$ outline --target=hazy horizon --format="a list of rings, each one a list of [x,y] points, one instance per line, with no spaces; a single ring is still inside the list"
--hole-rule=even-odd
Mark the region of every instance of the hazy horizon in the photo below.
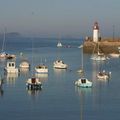
[[[7,32],[18,32],[23,35],[28,36],[50,37],[59,37],[57,38],[66,37],[72,38],[74,37],[79,38],[87,36],[92,36],[92,28],[95,21],[98,21],[100,28],[100,33],[102,37],[111,37],[113,34],[113,25],[114,27],[114,32],[116,37],[120,37],[120,15],[119,17],[120,1],[118,0],[110,0],[112,1],[106,0],[107,1],[101,0],[102,1],[90,0],[92,1],[84,0],[80,1],[80,0],[31,0],[22,0],[18,1],[14,0],[9,0],[11,1],[3,0],[5,1],[1,1],[0,8],[0,18],[1,16],[0,25],[0,33],[4,31],[5,26],[7,28]]]

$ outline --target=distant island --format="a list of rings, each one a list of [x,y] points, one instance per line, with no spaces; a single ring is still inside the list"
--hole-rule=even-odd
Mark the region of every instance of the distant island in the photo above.
[[[17,32],[11,32],[9,33],[5,33],[6,38],[7,37],[21,37],[21,34]],[[4,33],[0,33],[0,38],[3,38],[3,35]]]

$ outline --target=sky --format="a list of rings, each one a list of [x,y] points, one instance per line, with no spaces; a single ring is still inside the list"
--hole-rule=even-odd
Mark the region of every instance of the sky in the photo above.
[[[0,0],[0,32],[3,32],[4,28],[7,28],[7,32],[18,32],[22,34],[22,35],[31,36],[31,35],[43,37],[75,37],[80,38],[78,37],[92,36],[92,30],[94,22],[97,21],[99,24],[101,37],[109,37],[113,36],[113,27],[114,29],[114,33],[115,37],[120,37],[120,13],[119,15],[120,9],[120,0]]]

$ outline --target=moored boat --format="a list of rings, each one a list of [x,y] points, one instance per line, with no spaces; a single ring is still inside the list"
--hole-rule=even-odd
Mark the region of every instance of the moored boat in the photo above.
[[[23,60],[20,64],[19,67],[22,68],[29,68],[30,66],[29,62],[27,60]]]
[[[81,78],[79,79],[75,82],[75,84],[76,86],[81,87],[86,87],[84,88],[92,87],[92,82],[90,81],[86,78]]]
[[[42,84],[38,78],[32,77],[33,78],[29,78],[26,83],[27,88],[33,90],[37,90],[42,88]]]
[[[17,67],[16,69],[16,65],[15,62],[9,62],[8,60],[7,65],[4,70],[6,71],[4,72],[11,73],[18,73],[19,71]]]
[[[48,73],[48,67],[43,64],[44,65],[39,65],[35,67],[35,69],[37,73]]]
[[[97,78],[101,80],[106,80],[110,78],[111,74],[111,72],[105,72],[105,70],[102,71],[97,74]]]
[[[53,66],[54,68],[63,69],[67,69],[68,65],[66,64],[61,60],[57,60],[53,63],[54,65]]]

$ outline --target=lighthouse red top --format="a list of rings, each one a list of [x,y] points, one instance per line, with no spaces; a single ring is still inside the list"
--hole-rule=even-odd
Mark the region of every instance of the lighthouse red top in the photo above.
[[[95,22],[93,28],[95,30],[99,30],[98,22]]]

